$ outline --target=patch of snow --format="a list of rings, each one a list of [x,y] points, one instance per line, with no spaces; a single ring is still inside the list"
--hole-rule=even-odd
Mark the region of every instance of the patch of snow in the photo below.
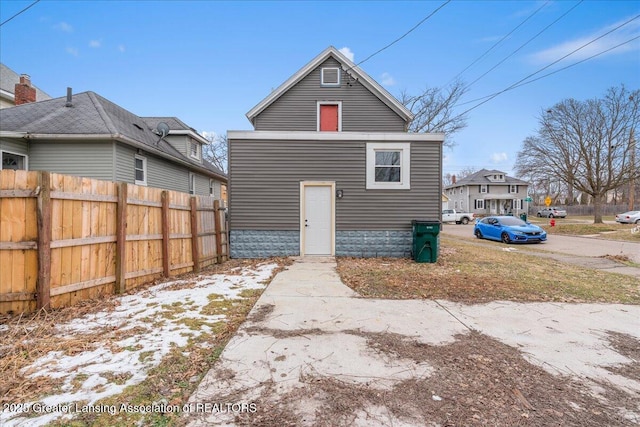
[[[190,329],[185,319],[212,324],[226,319],[226,315],[208,315],[201,312],[204,307],[211,302],[210,295],[219,295],[225,299],[240,299],[240,293],[245,290],[265,288],[265,282],[271,275],[277,264],[263,264],[254,269],[248,268],[236,269],[232,275],[222,275],[200,276],[195,284],[182,280],[171,281],[156,285],[136,294],[120,297],[116,309],[86,315],[57,327],[61,339],[99,332],[106,329],[104,337],[113,339],[118,332],[135,331],[134,335],[122,339],[108,346],[103,342],[92,343],[96,348],[72,355],[66,355],[61,351],[52,351],[24,369],[23,373],[33,377],[46,377],[64,380],[62,387],[63,393],[49,396],[39,401],[26,404],[32,406],[37,404],[66,407],[81,402],[85,405],[92,405],[102,399],[121,393],[125,388],[139,383],[145,380],[150,369],[158,365],[172,347],[185,347],[190,339],[211,331],[210,327],[205,325],[197,330]],[[0,424],[4,426],[43,426],[60,417],[70,417],[62,411],[54,411],[31,418],[24,418],[20,412],[4,412],[0,414]],[[125,379],[120,385],[110,382],[108,378],[115,375]],[[86,378],[79,387],[73,385],[79,375]],[[191,286],[180,289],[175,287],[189,283]],[[116,346],[122,350],[111,351]]]

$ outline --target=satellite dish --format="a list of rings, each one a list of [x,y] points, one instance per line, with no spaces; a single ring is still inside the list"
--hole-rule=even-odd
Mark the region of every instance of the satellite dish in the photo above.
[[[159,122],[157,125],[156,129],[156,133],[162,137],[160,138],[163,138],[167,136],[169,132],[170,129],[168,124],[164,122]]]

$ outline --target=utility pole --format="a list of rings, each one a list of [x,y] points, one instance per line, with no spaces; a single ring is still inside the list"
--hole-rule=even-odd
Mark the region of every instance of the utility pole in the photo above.
[[[632,126],[630,133],[629,145],[630,147],[630,163],[631,167],[630,170],[630,174],[631,178],[629,184],[629,211],[634,210],[635,200],[635,184],[636,164],[635,160],[636,142],[634,136],[634,129]]]

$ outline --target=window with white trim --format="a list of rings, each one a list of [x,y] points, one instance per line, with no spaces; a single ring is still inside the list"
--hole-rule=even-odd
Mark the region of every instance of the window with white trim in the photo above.
[[[189,194],[195,195],[195,174],[191,173],[189,173]]]
[[[367,143],[366,152],[366,189],[410,189],[410,143]]]
[[[454,201],[454,209],[457,209],[458,207],[458,201]]]
[[[523,200],[521,199],[513,199],[512,203],[512,207],[515,209],[523,209]]]
[[[141,185],[146,186],[147,184],[147,158],[143,156],[136,154],[134,160],[135,164],[134,167],[135,173],[135,179],[134,183],[137,185]]]
[[[215,197],[215,181],[214,179],[210,179],[209,182],[209,194],[211,197]]]
[[[321,69],[321,86],[326,87],[335,87],[340,86],[340,68],[334,67],[325,67]]]
[[[317,131],[342,131],[342,101],[317,101]]]
[[[189,151],[190,157],[200,161],[201,158],[201,148],[200,144],[196,141],[190,138],[189,141]]]
[[[487,193],[487,185],[481,185],[480,188],[480,193]]]
[[[485,209],[485,200],[483,199],[477,199],[476,202],[476,209]]]
[[[510,185],[509,188],[509,193],[517,193],[517,185]]]
[[[8,152],[6,151],[2,151],[1,154],[2,161],[0,165],[0,170],[4,169],[15,170],[27,170],[27,156],[15,153]]]

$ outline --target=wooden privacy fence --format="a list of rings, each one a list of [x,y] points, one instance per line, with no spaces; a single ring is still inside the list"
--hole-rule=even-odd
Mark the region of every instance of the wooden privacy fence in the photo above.
[[[223,209],[214,198],[121,183],[116,183],[46,172],[0,170],[0,313],[30,312],[43,307],[62,307],[105,294],[122,292],[158,278],[190,272],[228,259],[228,242]]]

